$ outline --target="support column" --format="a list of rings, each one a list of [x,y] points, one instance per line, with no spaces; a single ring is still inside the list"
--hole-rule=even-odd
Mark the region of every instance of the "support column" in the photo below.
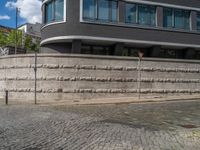
[[[184,57],[184,50],[176,50],[176,58],[183,59]]]
[[[160,57],[160,54],[161,46],[155,46],[151,48],[151,51],[150,56],[153,57]]]
[[[124,47],[124,43],[116,43],[115,48],[114,55],[121,56],[122,56],[122,54]]]
[[[195,58],[196,54],[195,49],[191,48],[189,48],[185,50],[185,53],[184,58],[187,59],[191,59]]]
[[[81,40],[72,40],[72,48],[71,53],[75,53],[80,54],[81,52],[81,42],[82,44]]]

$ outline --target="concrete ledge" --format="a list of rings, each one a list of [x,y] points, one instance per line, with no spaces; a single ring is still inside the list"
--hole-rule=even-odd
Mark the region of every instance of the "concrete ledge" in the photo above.
[[[46,101],[42,100],[37,100],[37,105],[45,106],[49,105],[47,106],[68,105],[96,105],[115,104],[124,104],[143,103],[158,103],[167,102],[180,101],[184,102],[185,101],[200,101],[200,93],[199,95],[185,96],[178,96],[156,97],[141,97],[140,99],[137,97],[130,97],[112,98],[103,98],[86,100],[82,101],[81,99],[71,100],[57,100],[59,101],[51,100]],[[32,100],[9,100],[9,105],[13,105],[30,104],[34,104],[34,101]],[[5,105],[5,101],[4,99],[0,99],[0,105]]]
[[[117,60],[134,60],[138,61],[138,57],[134,57],[118,56],[107,56],[97,55],[81,54],[54,54],[50,53],[52,54],[39,54],[36,56],[40,57],[54,57],[63,58],[68,57],[75,58],[79,58],[96,59],[100,59]],[[160,58],[145,58],[144,56],[143,61],[147,61],[164,62],[168,62],[185,63],[199,63],[200,65],[200,60],[194,60],[180,59],[176,59]],[[0,59],[15,58],[34,58],[35,56],[34,54],[18,54],[20,55],[15,55],[1,56]]]

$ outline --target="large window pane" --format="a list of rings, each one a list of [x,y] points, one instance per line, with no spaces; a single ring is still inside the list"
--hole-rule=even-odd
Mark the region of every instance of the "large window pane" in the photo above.
[[[45,19],[44,23],[47,23],[55,21],[60,21],[64,20],[64,0],[53,0],[49,1],[49,2],[45,4]]]
[[[184,20],[184,28],[189,30],[190,28],[190,18],[191,12],[186,10],[184,12],[184,17],[185,15]]]
[[[188,10],[177,9],[169,8],[164,8],[163,11],[163,27],[175,28],[180,29],[184,29],[189,30],[190,28],[190,11]]]
[[[118,11],[118,5],[117,1],[111,1],[111,14],[112,12],[111,16],[111,20],[112,22],[116,22],[117,21]]]
[[[155,19],[156,21],[155,17],[156,19],[156,8],[153,6],[143,5],[139,5],[138,8],[138,23],[142,25],[146,25],[155,26],[156,22]]]
[[[135,25],[136,21],[136,5],[134,4],[129,4],[127,3],[125,7],[125,12],[126,10],[125,15],[126,15],[125,18],[125,22],[128,23],[134,23]]]
[[[105,21],[109,21],[109,0],[99,0],[98,7],[98,19],[101,20]]]
[[[197,30],[200,31],[200,13],[197,13]]]
[[[170,8],[164,8],[163,11],[163,26],[166,27],[173,27],[173,22],[172,20],[173,16],[172,18],[173,12],[174,11]]]
[[[51,2],[50,2],[46,4],[46,11],[45,9],[46,13],[46,16],[45,14],[46,18],[45,21],[46,19],[46,23],[48,23],[52,21],[53,21],[53,9],[54,11],[53,7],[53,3]]]
[[[118,2],[115,0],[83,0],[83,18],[86,19],[99,20],[105,22],[115,22],[117,21],[118,11]]]
[[[175,20],[175,28],[182,28],[183,30],[184,26],[184,15],[182,11],[183,10],[176,10],[178,9],[174,10]]]
[[[64,0],[56,0],[55,3],[55,21],[62,21],[64,17],[63,18],[64,12]]]
[[[174,21],[174,27],[176,28],[185,29],[189,29],[190,27],[190,12],[188,11],[176,9],[175,8],[174,13],[175,21],[174,19],[175,23]]]
[[[83,0],[83,18],[86,19],[95,19],[96,17],[96,0]]]

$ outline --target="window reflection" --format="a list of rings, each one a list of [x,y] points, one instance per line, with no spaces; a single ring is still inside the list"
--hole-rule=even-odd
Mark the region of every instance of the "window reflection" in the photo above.
[[[64,20],[64,0],[53,0],[49,1],[49,2],[45,4],[45,18],[44,23],[48,23],[56,21],[60,21]]]
[[[126,23],[138,24],[142,25],[155,26],[156,24],[156,8],[155,6],[145,5],[139,5],[128,3],[127,3],[125,7],[126,7],[125,12],[126,15],[125,20]]]
[[[163,27],[172,28],[182,29],[186,29],[189,30],[190,28],[190,11],[186,10],[177,9],[167,8],[163,8]]]
[[[92,21],[98,20],[104,22],[115,22],[117,21],[118,11],[118,2],[115,0],[83,0],[83,19],[88,20],[94,20]]]
[[[127,3],[126,5],[126,9],[124,10],[126,10],[125,14],[126,12],[125,19],[126,24],[127,23],[131,23],[136,24],[136,5],[135,4],[131,4]]]
[[[139,5],[138,8],[138,12],[139,24],[144,25],[146,25],[155,26],[156,22],[155,23],[156,13],[156,8],[153,6],[143,5]]]
[[[96,0],[84,0],[83,7],[83,13],[84,19],[95,19],[96,17]]]

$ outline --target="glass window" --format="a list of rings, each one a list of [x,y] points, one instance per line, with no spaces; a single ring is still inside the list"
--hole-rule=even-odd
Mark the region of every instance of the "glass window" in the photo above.
[[[56,0],[55,3],[55,21],[62,21],[64,17],[64,12],[63,14],[64,10],[64,1],[62,0]]]
[[[95,19],[96,17],[96,0],[84,0],[83,3],[83,18],[86,19]]]
[[[172,19],[173,21],[173,16],[172,16],[173,14],[173,10],[170,8],[163,8],[163,26],[166,27],[173,27],[173,22]]]
[[[100,0],[98,4],[98,19],[100,20],[109,21],[109,1],[107,0]]]
[[[105,22],[115,22],[117,21],[118,9],[118,2],[115,0],[83,0],[83,19],[98,20]]]
[[[200,31],[200,12],[198,13],[197,14],[197,30]]]
[[[190,11],[183,10],[177,9],[175,9],[174,12],[174,19],[175,17],[174,22],[174,26],[175,28],[186,29],[190,29]]]
[[[46,4],[46,23],[48,23],[52,21],[53,21],[53,4],[54,3],[50,2]]]
[[[156,24],[156,8],[155,6],[147,5],[139,5],[135,4],[127,3],[125,7],[125,14],[126,14],[125,18],[125,22],[128,23],[138,24],[142,25],[155,26]]]
[[[128,4],[127,2],[125,9],[126,12],[124,13],[126,13],[125,18],[125,22],[128,23],[134,23],[135,25],[136,21],[136,5],[134,4]]]
[[[172,28],[182,29],[186,29],[189,30],[190,28],[190,11],[186,10],[178,9],[168,8],[164,8],[163,11],[163,27]]]
[[[138,23],[142,25],[146,25],[155,26],[156,22],[155,23],[156,18],[155,20],[156,16],[156,8],[153,6],[143,5],[139,5],[138,8]]]
[[[45,23],[47,23],[55,21],[62,21],[64,18],[64,0],[52,0],[48,2],[45,6]]]
[[[117,21],[118,11],[118,5],[117,1],[112,1],[110,2],[111,4],[111,20],[112,22],[116,22]]]

